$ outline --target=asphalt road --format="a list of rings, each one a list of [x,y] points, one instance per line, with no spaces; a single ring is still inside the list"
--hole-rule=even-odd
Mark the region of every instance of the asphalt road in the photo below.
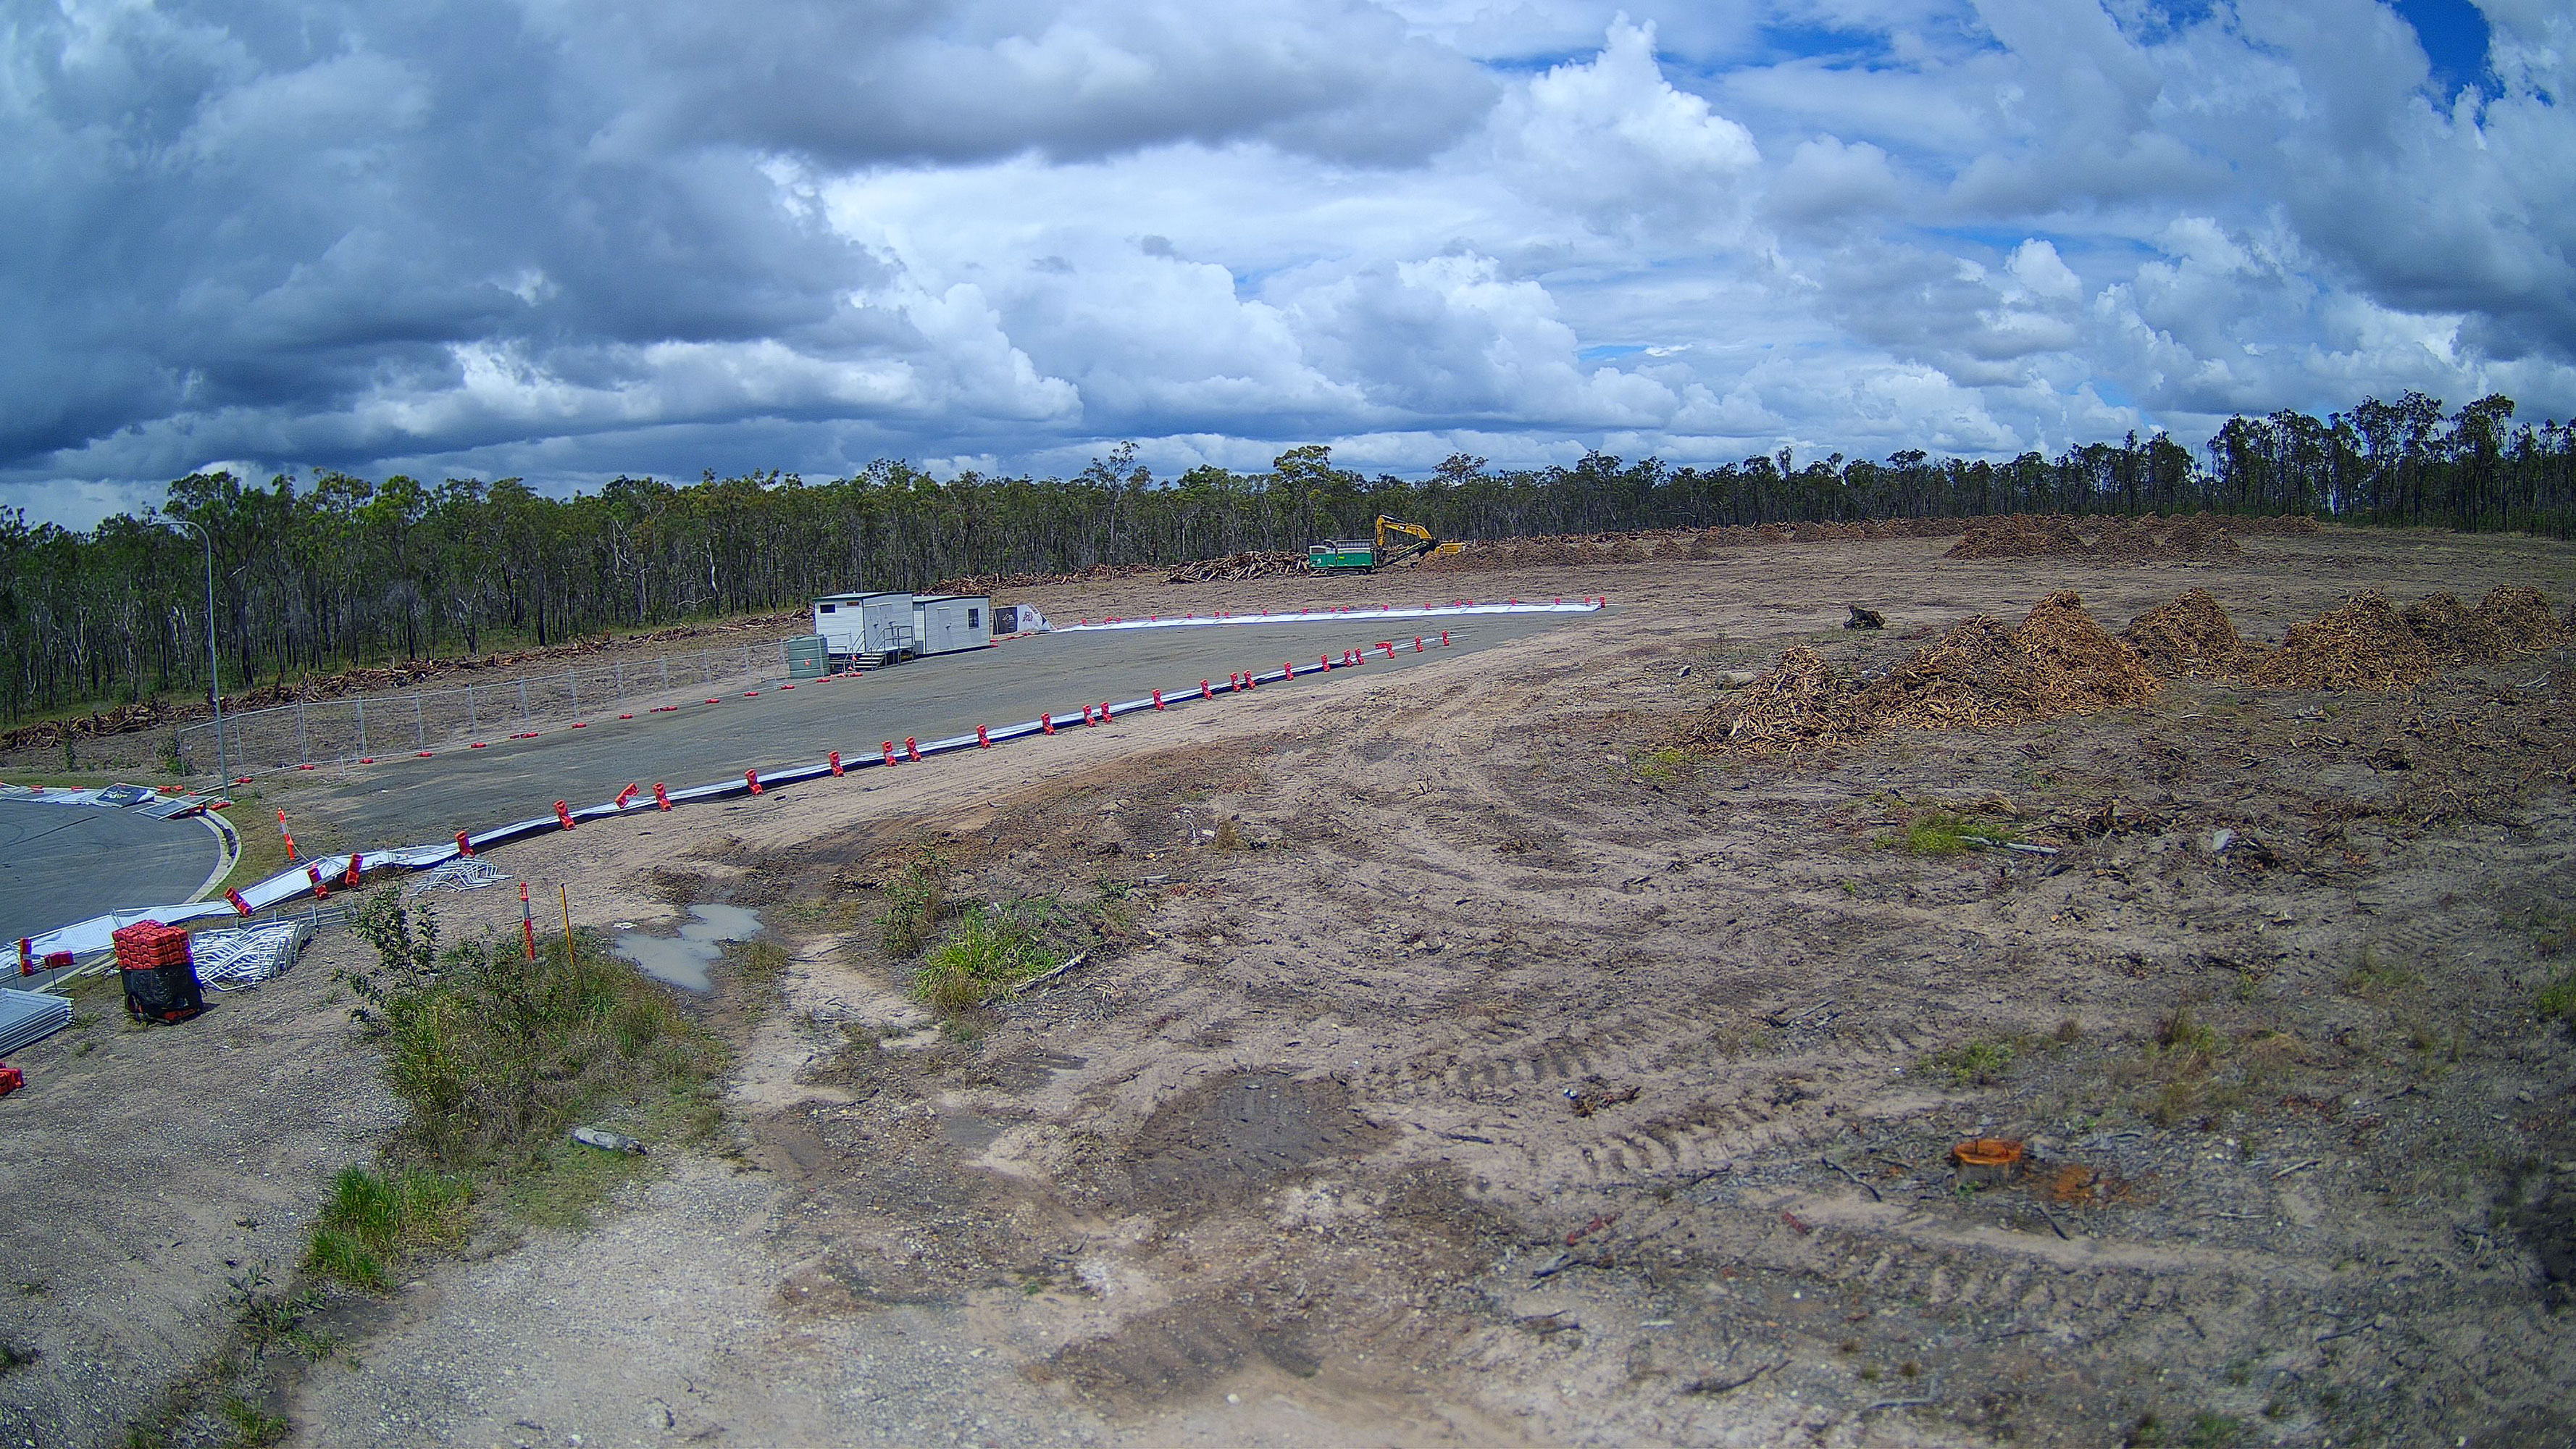
[[[1084,703],[1122,701],[1242,670],[1268,670],[1402,635],[1397,658],[1283,687],[1298,690],[1342,687],[1434,658],[1504,644],[1557,627],[1593,628],[1599,616],[1557,614],[1366,622],[1364,615],[1330,623],[1246,625],[1044,635],[969,653],[927,658],[853,679],[803,684],[790,692],[766,683],[754,699],[735,689],[714,705],[692,703],[676,713],[596,720],[578,732],[559,725],[533,741],[496,742],[487,750],[447,749],[430,759],[396,758],[357,768],[346,782],[318,788],[305,806],[331,817],[360,849],[422,844],[547,813],[556,798],[581,806],[611,798],[629,782],[681,787],[822,760],[834,749],[850,760],[875,755],[886,738],[930,740],[1033,719],[1043,711],[1078,721]],[[1415,656],[1409,642],[1428,625],[1432,640],[1445,623],[1454,644]],[[1258,708],[1259,694],[1209,708]]]
[[[197,820],[157,820],[123,810],[0,800],[0,933],[13,967],[16,940],[117,909],[182,902],[195,893],[220,859],[219,839]]]

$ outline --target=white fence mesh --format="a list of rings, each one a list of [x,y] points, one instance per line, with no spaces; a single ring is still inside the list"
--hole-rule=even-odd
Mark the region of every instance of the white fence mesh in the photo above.
[[[564,672],[397,694],[303,702],[224,715],[222,753],[233,772],[243,773],[441,748],[505,736],[531,722],[594,718],[682,693],[786,672],[785,643],[742,645],[579,667]],[[218,759],[213,723],[187,725],[178,734],[179,757],[190,770],[212,770]]]

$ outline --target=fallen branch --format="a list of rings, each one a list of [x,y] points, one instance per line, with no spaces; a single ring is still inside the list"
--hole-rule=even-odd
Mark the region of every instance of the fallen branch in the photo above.
[[[1957,837],[1963,842],[1985,848],[2045,856],[2054,856],[2059,853],[2058,848],[2025,843],[2005,841],[1963,833]]]
[[[1005,995],[1015,996],[1051,981],[1077,968],[1087,960],[1089,954],[1087,950],[1075,954],[1059,965],[1010,989]]]
[[[1844,1177],[1867,1192],[1875,1202],[1884,1202],[1883,1196],[1875,1187],[1843,1165],[1834,1161],[1828,1156],[1820,1156],[1820,1162],[1839,1173]]]
[[[1722,1394],[1744,1386],[1782,1366],[1787,1360],[1775,1360],[1732,1379],[1720,1379],[1705,1377],[1690,1380],[1680,1386],[1679,1393],[1695,1395],[1713,1395]]]

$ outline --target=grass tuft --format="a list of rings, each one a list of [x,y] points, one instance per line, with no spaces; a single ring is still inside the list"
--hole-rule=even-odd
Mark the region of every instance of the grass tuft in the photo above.
[[[1927,810],[1918,813],[1907,823],[1904,834],[1891,840],[1911,854],[1919,856],[1944,856],[1956,854],[1977,845],[2018,842],[2018,832],[2004,825],[1977,820],[1949,811]]]
[[[1013,987],[1060,964],[1064,955],[1049,943],[1040,922],[1021,909],[976,907],[966,912],[946,939],[927,954],[911,985],[916,999],[936,1009],[953,1013],[981,1007]]]
[[[900,961],[919,955],[934,939],[946,902],[947,859],[938,850],[923,850],[912,858],[885,889],[886,910],[879,923],[886,953]]]
[[[466,1179],[418,1169],[378,1174],[352,1165],[335,1176],[331,1195],[320,1216],[304,1262],[306,1270],[364,1291],[383,1292],[390,1286],[390,1270],[415,1253],[460,1242],[465,1235],[472,1186]]]
[[[2017,1054],[2013,1042],[1975,1040],[1931,1053],[1924,1061],[1924,1069],[1929,1073],[1947,1075],[1954,1086],[1990,1086],[1999,1083]]]

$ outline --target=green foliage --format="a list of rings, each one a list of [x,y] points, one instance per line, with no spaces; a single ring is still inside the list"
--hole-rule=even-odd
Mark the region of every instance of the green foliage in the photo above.
[[[946,901],[947,858],[936,849],[925,849],[910,859],[885,890],[886,908],[879,922],[885,951],[899,961],[919,955],[935,936]]]
[[[1980,821],[1953,812],[1933,809],[1919,812],[1909,820],[1902,836],[1893,840],[1909,853],[1919,856],[1945,856],[1955,854],[1975,845],[2019,841],[2019,834],[2009,827],[1996,823]]]
[[[2563,974],[2537,994],[2535,1004],[2539,1015],[2545,1020],[2556,1020],[2576,1031],[2576,969]]]
[[[388,1289],[390,1270],[414,1253],[463,1241],[472,1186],[466,1179],[418,1169],[374,1173],[352,1165],[335,1176],[331,1195],[321,1213],[303,1266],[310,1272],[368,1292]]]
[[[1014,986],[1061,963],[1064,954],[1050,944],[1040,922],[1019,909],[975,907],[966,912],[944,940],[927,954],[912,983],[913,994],[921,1002],[948,1013],[969,1010],[991,1001]]]
[[[1990,1086],[1998,1083],[2017,1055],[2016,1044],[2011,1041],[1973,1041],[1936,1051],[1925,1058],[1921,1069],[1929,1074],[1946,1075],[1954,1086]]]
[[[542,1168],[543,1155],[582,1120],[620,1112],[659,1114],[683,1130],[703,1131],[713,1109],[706,1084],[722,1060],[718,1045],[687,1020],[667,992],[603,950],[598,941],[577,934],[569,962],[560,937],[541,943],[530,961],[512,943],[463,945],[438,952],[434,932],[388,898],[390,890],[362,909],[358,929],[378,946],[382,965],[376,971],[347,973],[351,986],[369,1005],[360,1009],[384,1053],[387,1082],[411,1110],[395,1155],[438,1172],[493,1178]]]
[[[218,1406],[218,1414],[232,1430],[231,1444],[239,1449],[258,1449],[278,1443],[286,1436],[289,1426],[285,1417],[269,1414],[239,1397],[227,1397]]]

